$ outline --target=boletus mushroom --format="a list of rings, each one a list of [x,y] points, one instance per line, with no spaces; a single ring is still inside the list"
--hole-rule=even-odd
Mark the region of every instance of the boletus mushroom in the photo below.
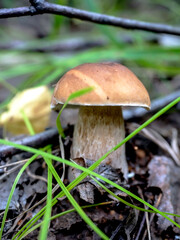
[[[66,73],[57,83],[54,92],[51,107],[57,109],[68,99],[69,95],[78,90],[92,86],[95,90],[71,101],[68,104],[80,106],[78,120],[74,129],[73,141],[71,155],[72,158],[82,157],[91,159],[96,161],[109,150],[125,138],[124,123],[121,106],[138,106],[150,109],[150,99],[147,91],[139,79],[126,67],[117,63],[109,63],[87,63],[77,66]],[[127,178],[128,168],[125,153],[125,147],[123,144],[119,149],[112,153],[106,158],[104,163],[109,164],[113,167],[121,170],[125,178]]]

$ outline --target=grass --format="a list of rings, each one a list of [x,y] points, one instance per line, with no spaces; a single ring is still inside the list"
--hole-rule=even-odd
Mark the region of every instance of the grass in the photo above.
[[[0,51],[0,63],[1,67],[0,76],[0,83],[11,92],[9,96],[4,102],[0,103],[0,111],[3,111],[9,102],[16,93],[27,88],[34,87],[41,85],[47,85],[51,86],[67,70],[82,63],[89,62],[112,61],[118,61],[125,62],[127,66],[132,66],[137,74],[142,80],[142,76],[149,82],[149,78],[146,76],[148,71],[159,76],[160,81],[168,78],[172,78],[179,73],[179,63],[180,47],[165,47],[151,43],[147,43],[146,38],[152,35],[133,31],[127,31],[100,25],[95,25],[94,35],[103,37],[108,40],[109,45],[101,47],[97,47],[81,52],[70,54],[57,55],[50,53],[40,53],[22,50],[12,50],[8,49]],[[19,172],[14,182],[8,198],[6,207],[1,225],[0,238],[1,240],[9,207],[14,191],[19,180],[26,168],[40,155],[42,156],[47,165],[48,177],[46,205],[12,237],[15,239],[22,239],[34,230],[40,227],[39,239],[43,240],[47,238],[48,230],[51,220],[73,211],[77,211],[87,224],[103,239],[109,239],[85,214],[83,209],[111,203],[107,202],[86,206],[79,206],[70,193],[71,190],[75,187],[88,175],[106,191],[119,201],[127,205],[140,211],[145,211],[151,213],[159,213],[178,227],[180,226],[167,216],[173,216],[180,217],[178,214],[165,213],[160,211],[127,190],[92,171],[106,158],[106,157],[133,137],[140,131],[163,114],[180,101],[180,98],[177,99],[161,110],[108,152],[89,168],[87,169],[64,159],[58,157],[51,154],[52,146],[48,146],[42,149],[36,149],[16,144],[0,138],[0,143],[13,146],[22,150],[33,153],[33,155],[24,165]],[[46,39],[26,41],[27,48],[46,46],[53,44],[52,38],[59,43],[59,30],[61,33],[61,39],[64,34],[63,28],[69,28],[70,21],[58,16],[54,16],[52,29]],[[67,186],[64,185],[53,166],[53,161],[57,161],[77,168],[81,170],[82,174]],[[88,0],[80,3],[80,7],[99,12],[104,12],[104,8],[112,14],[115,9],[114,4],[119,5],[120,9],[116,10],[116,15],[120,14],[124,14],[123,5],[126,5],[125,1],[112,3],[110,5],[101,1],[92,1]],[[117,196],[103,185],[98,179],[110,184],[114,187],[126,193],[130,196],[148,207],[150,209],[145,209],[134,205]],[[59,201],[57,200],[65,195],[72,204],[73,208],[65,212],[51,216],[52,207]],[[58,133],[65,137],[59,118],[68,101],[93,89],[87,88],[70,96],[57,118]],[[167,13],[172,19],[175,15],[178,23],[178,12],[176,4],[168,1],[162,5],[172,10]],[[55,178],[62,190],[61,192],[52,198],[52,178]],[[33,135],[34,131],[26,115],[22,112],[26,125],[31,135]],[[15,87],[8,82],[17,78],[23,80]],[[133,43],[128,43],[124,42],[123,38],[127,34]],[[56,0],[56,3],[67,5],[65,0]],[[153,0],[153,5],[159,4],[160,0]],[[11,7],[10,1],[7,2],[7,7]],[[86,31],[88,41],[91,37]],[[153,83],[148,84],[153,90]],[[162,18],[158,11],[158,15],[161,21]],[[70,39],[74,33],[69,33]],[[170,13],[173,11],[176,15]],[[9,40],[9,36],[5,40]],[[37,220],[41,220],[40,224]]]
[[[129,45],[125,44],[121,46],[113,45],[105,47],[98,47],[71,55],[60,56],[59,58],[49,53],[33,53],[11,50],[1,51],[0,58],[1,71],[0,72],[0,82],[7,82],[14,78],[20,78],[25,79],[16,87],[19,91],[24,89],[41,85],[47,85],[51,86],[66,70],[83,63],[88,62],[115,61],[125,61],[127,66],[135,64],[139,66],[138,71],[135,67],[135,71],[141,80],[141,75],[146,76],[146,71],[150,71],[155,74],[158,74],[160,79],[164,79],[165,76],[174,76],[179,74],[179,61],[180,47],[170,47],[156,46],[152,44],[145,44],[140,46],[135,44]],[[0,110],[4,109],[12,97],[15,92],[12,85],[11,88],[12,92],[9,99],[0,104]],[[4,56],[8,56],[10,58],[17,58],[17,61],[6,65],[3,64],[4,60]]]
[[[2,53],[19,59],[19,62],[10,64],[3,67],[0,73],[0,80],[3,84],[6,83],[13,78],[22,78],[27,77],[15,89],[9,84],[5,84],[11,93],[10,97],[0,104],[0,110],[4,109],[10,101],[12,96],[18,91],[27,88],[42,85],[51,85],[68,69],[85,62],[94,62],[103,61],[107,59],[115,61],[120,59],[130,65],[134,66],[138,66],[141,71],[145,69],[156,72],[163,76],[168,74],[172,76],[178,74],[178,64],[180,51],[180,47],[169,47],[155,46],[151,44],[145,44],[142,48],[142,44],[136,45],[116,44],[102,48],[100,47],[71,55],[57,58],[57,57],[50,54],[32,53],[10,50],[6,51],[2,51]],[[48,164],[48,176],[47,205],[26,224],[20,229],[18,233],[13,236],[13,239],[20,239],[35,228],[39,219],[43,218],[43,225],[41,229],[48,229],[51,209],[56,203],[58,198],[64,196],[65,192],[74,208],[81,216],[88,225],[98,234],[103,238],[107,239],[105,236],[84,213],[71,196],[69,191],[79,184],[87,175],[97,177],[111,184],[118,189],[125,192],[150,208],[149,210],[136,207],[120,198],[116,198],[123,203],[142,211],[155,212],[161,214],[170,221],[173,221],[168,217],[167,213],[158,212],[158,210],[149,205],[126,190],[114,184],[107,179],[103,179],[98,175],[92,172],[105,158],[107,156],[117,149],[141,130],[165,112],[168,109],[163,109],[133,133],[112,149],[88,169],[84,169],[69,162],[64,159],[58,158],[49,153],[44,152],[39,150],[16,145],[16,147],[35,154],[34,156],[41,155]],[[50,200],[50,195],[52,184],[51,179],[51,175],[54,176],[55,172],[50,163],[51,160],[59,161],[68,165],[76,167],[82,170],[83,172],[78,178],[66,187],[62,185],[63,183],[56,177],[59,184],[64,191]],[[63,110],[69,101],[74,98],[93,90],[89,88],[71,95],[61,110],[57,119],[58,133],[65,137],[60,123],[59,118]],[[1,228],[0,236],[2,236],[4,226],[7,213],[12,195],[19,178],[25,169],[24,167],[23,170],[18,175],[11,192],[8,201]],[[31,135],[35,134],[27,118],[22,112],[27,127]],[[40,230],[40,234],[39,239],[45,239],[47,235],[47,231]],[[1,138],[0,143],[5,144],[13,144],[2,139]],[[1,53],[0,58],[0,63],[3,62],[4,57]],[[111,34],[108,29],[105,34]],[[40,44],[42,43],[37,41],[36,44]],[[111,39],[111,35],[109,35],[109,39]],[[113,193],[108,192],[113,196]],[[26,167],[29,162],[24,166]],[[174,221],[173,224],[177,225]],[[104,30],[102,27],[102,33]],[[172,106],[171,104],[168,108]]]
[[[79,184],[88,174],[102,187],[113,196],[123,203],[142,211],[153,212],[160,214],[171,222],[175,225],[180,228],[180,225],[173,221],[168,215],[179,216],[175,214],[165,213],[160,211],[151,205],[127,190],[109,180],[94,172],[93,171],[107,156],[117,149],[134,136],[145,127],[164,113],[180,101],[180,97],[171,103],[161,110],[148,120],[132,133],[103,156],[100,159],[87,169],[66,160],[53,155],[50,152],[52,147],[48,145],[44,151],[13,143],[6,140],[0,139],[0,143],[13,146],[22,150],[33,153],[34,155],[22,168],[17,176],[10,193],[7,203],[6,209],[3,218],[1,226],[0,239],[2,236],[3,230],[10,202],[17,183],[23,172],[30,163],[35,160],[38,155],[41,155],[44,159],[48,167],[48,182],[47,201],[47,205],[27,223],[20,229],[18,233],[14,235],[13,239],[21,239],[30,232],[41,225],[35,225],[40,217],[41,219],[44,214],[44,218],[39,237],[39,239],[46,239],[47,235],[47,231],[50,221],[51,208],[57,203],[57,199],[65,195],[69,200],[75,209],[78,213],[91,228],[103,239],[109,239],[92,221],[74,199],[69,191]],[[61,180],[57,173],[52,164],[52,160],[58,161],[67,165],[80,169],[83,173],[66,187]],[[126,193],[133,198],[147,206],[150,209],[148,210],[134,206],[115,195],[114,193],[109,190],[97,180],[98,178],[105,182],[110,184],[116,188]],[[52,182],[52,176],[54,176],[60,187],[61,187],[62,191],[51,200]],[[67,105],[70,100],[81,95],[86,93],[92,90],[91,87],[72,94],[68,99],[65,104],[63,108]],[[62,133],[62,128],[60,124],[58,127],[60,133]],[[46,231],[43,230],[45,225]],[[62,111],[61,111],[58,117],[59,118]]]

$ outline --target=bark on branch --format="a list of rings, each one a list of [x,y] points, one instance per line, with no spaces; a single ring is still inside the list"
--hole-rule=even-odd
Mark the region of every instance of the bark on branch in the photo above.
[[[27,146],[38,148],[43,147],[49,144],[59,144],[59,140],[58,136],[59,136],[57,129],[53,128],[51,129],[50,129],[41,133],[37,134],[33,136],[28,136],[22,139],[23,140],[15,141],[15,143],[16,143]],[[6,145],[0,145],[0,160],[10,157],[14,155],[22,152],[22,150],[14,148],[14,147]]]
[[[150,111],[148,111],[142,108],[127,109],[126,108],[123,112],[123,116],[125,120],[127,120],[133,118],[143,117],[143,116],[148,114],[149,112],[153,113],[161,109],[174,100],[180,96],[180,89],[170,94],[160,98],[156,99],[151,102],[151,107]]]
[[[29,7],[23,7],[7,9],[0,9],[0,18],[6,18],[26,16],[30,16],[48,13],[49,14],[55,14],[64,16],[69,18],[73,18],[105,25],[109,25],[119,27],[125,28],[126,29],[141,30],[159,33],[163,33],[175,35],[180,35],[180,28],[168,25],[156,23],[152,23],[122,18],[116,17],[103,14],[96,13],[78,9],[60,5],[49,3],[45,1],[41,0],[31,0],[31,6]]]

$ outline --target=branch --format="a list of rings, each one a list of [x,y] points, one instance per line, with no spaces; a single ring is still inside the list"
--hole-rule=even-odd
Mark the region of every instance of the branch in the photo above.
[[[168,104],[174,100],[178,97],[180,96],[180,89],[170,94],[160,98],[156,99],[152,101],[151,106],[150,112],[153,113],[159,110],[164,107]],[[128,119],[142,117],[147,114],[150,113],[146,110],[142,108],[136,108],[132,109],[125,109],[123,112],[123,116],[125,120],[130,120]]]
[[[93,39],[84,40],[83,38],[72,38],[64,41],[54,42],[52,41],[50,45],[48,40],[43,44],[36,44],[36,46],[30,46],[28,42],[18,41],[12,41],[8,43],[0,43],[0,49],[14,49],[22,51],[28,51],[33,52],[31,51],[40,52],[67,52],[78,51],[95,47],[101,47],[107,45],[108,43],[105,39],[99,38],[95,40]],[[127,39],[123,40],[126,41],[126,40]]]
[[[43,147],[49,144],[59,144],[59,140],[58,136],[59,136],[57,129],[53,128],[40,133],[39,133],[33,136],[28,136],[22,139],[23,140],[15,141],[15,143],[16,143],[27,146],[34,147],[38,148]],[[1,145],[0,146],[0,159],[4,159],[8,157],[10,157],[23,151],[15,148],[11,146]]]
[[[32,0],[30,1],[32,5],[29,7],[23,7],[8,9],[0,9],[0,18],[5,18],[25,16],[30,16],[42,14],[46,13],[51,14],[55,14],[64,16],[69,18],[73,18],[105,25],[109,25],[113,26],[120,27],[127,29],[131,29],[135,30],[135,29],[153,32],[159,33],[163,33],[176,35],[180,35],[180,28],[168,25],[155,23],[151,23],[140,21],[122,18],[96,13],[69,7],[50,3],[47,2],[42,0]]]

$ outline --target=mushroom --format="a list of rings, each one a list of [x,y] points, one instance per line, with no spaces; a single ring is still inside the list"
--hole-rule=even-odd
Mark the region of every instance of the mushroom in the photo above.
[[[45,128],[49,125],[50,117],[51,112],[50,111],[51,93],[47,86],[39,86],[41,87],[36,87],[27,89],[22,91],[22,92],[17,93],[7,106],[7,111],[3,112],[0,117],[0,126],[3,126],[3,128],[14,135],[21,134],[29,134],[29,131],[24,121],[23,115],[22,114],[22,110],[24,113],[30,121],[34,130],[36,133],[44,131]]]
[[[69,71],[60,79],[55,88],[52,100],[52,108],[58,109],[67,99],[72,93],[81,89],[92,86],[95,87],[93,91],[75,99],[69,102],[70,105],[80,106],[78,120],[74,128],[73,141],[71,152],[71,157],[74,158],[82,157],[91,159],[96,161],[109,150],[124,139],[125,135],[124,124],[122,113],[122,106],[139,106],[148,109],[150,108],[150,99],[147,91],[144,86],[136,76],[126,67],[117,63],[109,63],[85,63],[74,68]],[[128,168],[125,153],[125,146],[123,145],[104,160],[105,163],[110,165],[116,169],[120,169],[127,179]]]

